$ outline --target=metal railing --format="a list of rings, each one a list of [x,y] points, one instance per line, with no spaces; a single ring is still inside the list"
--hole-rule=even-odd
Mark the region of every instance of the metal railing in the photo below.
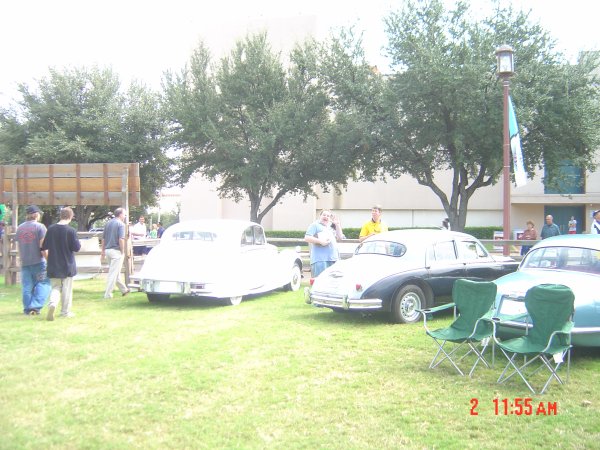
[[[2,237],[0,247],[2,252],[1,259],[1,269],[4,274],[6,285],[15,284],[17,280],[17,275],[20,271],[15,233],[7,233]],[[505,244],[511,246],[511,258],[520,259],[520,248],[523,244],[532,245],[540,241],[504,240],[491,239],[487,240],[480,240],[492,254],[501,253]],[[267,241],[275,246],[286,247],[301,246],[300,252],[306,268],[310,268],[309,259],[308,245],[303,239],[295,238],[272,238]],[[350,257],[359,241],[358,239],[346,239],[338,242],[342,259]],[[99,263],[95,265],[78,265],[78,272],[83,274],[90,273],[106,273],[109,267],[98,259]],[[129,240],[132,247],[142,246],[147,247],[155,247],[161,239],[142,239],[140,240]],[[136,256],[130,254],[130,274],[135,273],[143,264],[144,256]],[[82,250],[76,254],[76,257],[97,256],[101,255],[100,245],[96,250]],[[78,232],[78,238],[83,239],[94,237],[101,238],[102,232]]]

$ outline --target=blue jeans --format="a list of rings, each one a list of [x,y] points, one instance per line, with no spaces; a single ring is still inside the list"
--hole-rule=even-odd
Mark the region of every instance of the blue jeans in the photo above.
[[[313,278],[315,278],[322,272],[327,268],[334,264],[337,261],[317,261],[319,262],[312,263],[311,266],[311,274]]]
[[[46,272],[46,261],[40,263],[21,267],[22,298],[23,304],[23,310],[26,315],[32,310],[39,311],[45,304],[51,289],[51,284]]]

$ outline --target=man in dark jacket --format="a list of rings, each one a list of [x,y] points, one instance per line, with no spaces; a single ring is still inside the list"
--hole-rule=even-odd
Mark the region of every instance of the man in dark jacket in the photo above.
[[[74,252],[78,252],[81,247],[76,231],[69,225],[73,217],[73,212],[71,208],[65,207],[60,210],[60,222],[49,227],[42,245],[42,250],[47,250],[48,260],[47,273],[51,283],[51,292],[47,315],[47,320],[52,322],[59,299],[61,303],[61,317],[71,317],[75,315],[71,312],[72,298],[72,288],[73,278],[77,273]]]

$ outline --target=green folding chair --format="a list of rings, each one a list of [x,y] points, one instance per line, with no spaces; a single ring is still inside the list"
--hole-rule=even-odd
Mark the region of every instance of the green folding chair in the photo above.
[[[536,393],[530,382],[534,375],[544,368],[548,369],[550,374],[539,394],[544,393],[552,379],[556,379],[560,384],[565,384],[557,372],[567,355],[567,382],[570,368],[571,330],[573,326],[572,317],[574,313],[574,294],[567,286],[555,284],[542,284],[529,289],[525,296],[525,305],[531,325],[525,336],[504,341],[499,341],[496,336],[497,324],[500,319],[494,318],[494,340],[509,361],[498,379],[498,383],[504,383],[516,374],[520,376],[532,393]],[[524,357],[523,364],[517,364],[515,358],[520,355]],[[510,374],[506,372],[512,368]]]
[[[453,302],[448,304],[433,308],[421,310],[427,335],[433,339],[438,348],[436,353],[429,366],[431,370],[447,360],[461,375],[465,376],[458,363],[472,353],[475,355],[476,359],[469,373],[470,378],[480,360],[487,368],[491,367],[483,356],[493,333],[493,327],[491,320],[493,313],[493,306],[497,290],[497,286],[492,282],[479,282],[462,279],[457,279],[453,285],[452,296]],[[454,307],[455,320],[449,327],[432,330],[428,328],[427,322],[432,313],[438,312]],[[477,349],[478,345],[482,345],[482,350]]]

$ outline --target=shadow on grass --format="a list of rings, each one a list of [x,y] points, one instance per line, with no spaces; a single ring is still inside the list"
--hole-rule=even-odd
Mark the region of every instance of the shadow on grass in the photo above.
[[[423,326],[423,322],[422,318],[411,324],[397,324],[393,323],[390,317],[390,313],[381,311],[366,312],[362,311],[350,311],[335,309],[315,307],[309,306],[309,311],[315,312],[313,315],[315,320],[331,323],[349,322],[356,323],[386,324],[404,326],[414,326],[416,325]],[[441,321],[451,318],[454,312],[450,309],[435,314],[434,321],[439,318],[441,324],[446,324]],[[316,311],[329,311],[330,314],[320,313],[322,314],[316,314]]]
[[[600,347],[574,347],[572,350],[572,358],[585,359],[596,359],[600,358]]]
[[[305,319],[308,317],[317,322],[332,324],[346,323],[354,325],[360,324],[369,325],[391,324],[389,317],[386,313],[379,312],[367,313],[354,311],[332,310],[328,308],[315,308],[307,310],[307,314],[299,315],[295,318],[299,318],[301,317]]]
[[[171,295],[168,300],[143,301],[128,303],[128,306],[136,308],[145,309],[151,308],[155,309],[159,308],[180,309],[211,309],[223,307],[235,307],[228,304],[227,299],[210,297],[203,297],[176,295]],[[243,296],[243,303],[249,302],[258,299],[264,298],[264,294]]]

